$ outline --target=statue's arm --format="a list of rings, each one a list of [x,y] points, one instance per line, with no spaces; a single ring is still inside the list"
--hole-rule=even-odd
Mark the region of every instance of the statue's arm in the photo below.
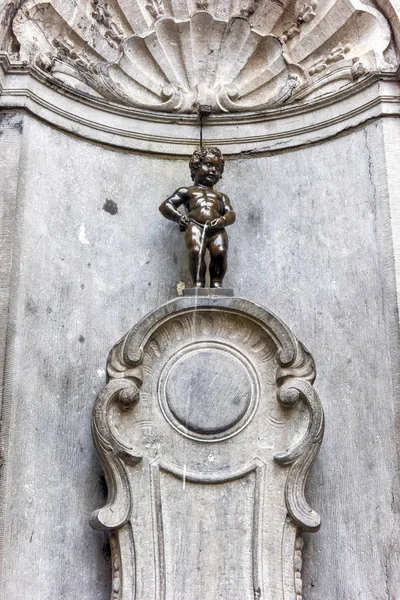
[[[182,217],[187,216],[178,210],[179,207],[187,201],[187,195],[188,191],[187,188],[180,188],[177,190],[160,205],[159,209],[162,215],[168,219],[177,222],[181,222]]]
[[[221,201],[223,209],[222,211],[222,215],[225,221],[226,226],[230,225],[234,223],[236,219],[236,215],[234,211],[229,198],[226,194],[222,194],[221,197]]]

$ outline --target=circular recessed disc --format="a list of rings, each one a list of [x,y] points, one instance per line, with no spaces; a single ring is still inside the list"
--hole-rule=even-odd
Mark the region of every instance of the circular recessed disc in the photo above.
[[[161,401],[167,413],[187,430],[200,434],[207,435],[219,433],[228,430],[241,421],[248,411],[254,396],[254,377],[244,359],[240,354],[221,344],[212,344],[198,343],[180,352],[169,361],[161,377]]]

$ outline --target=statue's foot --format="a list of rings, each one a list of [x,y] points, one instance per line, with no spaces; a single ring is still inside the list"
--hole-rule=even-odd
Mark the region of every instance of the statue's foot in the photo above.
[[[193,288],[203,288],[205,287],[205,283],[203,282],[198,281],[194,283]]]
[[[219,289],[223,288],[222,283],[223,282],[217,281],[212,281],[210,285],[212,289],[213,288],[221,288]]]

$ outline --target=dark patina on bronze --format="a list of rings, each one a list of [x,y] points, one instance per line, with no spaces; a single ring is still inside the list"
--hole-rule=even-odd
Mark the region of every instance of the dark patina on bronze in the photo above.
[[[182,187],[178,189],[160,205],[160,212],[168,219],[179,223],[181,231],[185,231],[185,239],[189,254],[189,266],[194,288],[205,288],[206,267],[205,254],[208,249],[210,256],[210,287],[215,289],[221,288],[227,265],[228,238],[225,227],[234,223],[236,216],[229,199],[227,195],[212,188],[221,178],[224,168],[224,158],[219,148],[213,147],[198,148],[190,158],[189,166],[194,185],[189,187]],[[179,211],[180,206],[186,209],[186,213]]]

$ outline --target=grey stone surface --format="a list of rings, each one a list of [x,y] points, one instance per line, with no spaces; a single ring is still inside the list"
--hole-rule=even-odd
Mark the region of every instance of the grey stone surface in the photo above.
[[[96,528],[109,530],[112,542],[113,594],[115,600],[158,598],[199,600],[222,597],[240,600],[302,600],[301,565],[302,529],[317,531],[321,518],[307,503],[304,497],[305,480],[321,444],[324,428],[323,409],[313,386],[315,366],[312,358],[284,324],[265,309],[241,298],[177,298],[145,316],[111,351],[107,363],[108,382],[97,397],[93,412],[93,436],[106,475],[109,492],[106,504],[92,514],[92,524]]]
[[[2,385],[0,405],[0,498],[4,499],[6,494],[5,485],[7,473],[7,452],[9,437],[10,412],[12,407],[12,395],[7,388],[6,382],[13,368],[13,345],[16,332],[15,311],[15,306],[12,300],[17,287],[18,275],[18,269],[13,268],[13,257],[14,251],[19,245],[18,225],[20,214],[20,208],[17,198],[19,180],[23,123],[23,116],[5,113],[0,116],[0,132],[2,149],[0,155],[0,163],[2,175],[0,182],[0,193],[2,200],[0,204],[0,369]],[[0,500],[0,524],[6,519],[5,503]],[[1,567],[4,550],[4,544],[0,543],[0,581],[2,576]]]
[[[226,154],[235,155],[293,148],[331,137],[379,116],[400,114],[400,86],[398,76],[399,18],[398,1],[376,0],[373,5],[342,0],[309,0],[301,6],[293,0],[272,7],[249,0],[248,6],[221,0],[217,4],[208,0],[159,2],[155,0],[112,1],[56,0],[6,0],[0,11],[0,108],[27,110],[42,120],[84,139],[134,151],[162,153],[181,157],[191,153],[199,138],[198,102],[206,102],[214,111],[205,120],[204,140],[210,145],[219,145]],[[203,32],[213,30],[211,38]],[[159,18],[153,17],[159,8]]]
[[[101,472],[90,438],[90,414],[94,399],[105,383],[105,360],[109,349],[141,316],[175,296],[177,281],[188,280],[183,237],[158,215],[158,204],[189,175],[186,161],[107,149],[61,133],[25,116],[23,135],[24,158],[19,165],[17,196],[20,216],[15,225],[19,242],[12,253],[12,276],[16,282],[10,297],[9,321],[17,330],[7,349],[11,360],[5,390],[12,403],[9,414],[10,430],[4,528],[5,566],[0,595],[10,600],[109,599],[110,565],[102,534],[90,530],[87,520],[91,511],[102,503]],[[398,327],[390,210],[394,205],[397,191],[391,143],[396,138],[397,124],[376,122],[341,137],[295,151],[229,161],[219,188],[232,198],[238,217],[230,242],[230,265],[225,284],[280,316],[311,351],[319,368],[316,388],[323,400],[328,423],[324,443],[310,476],[306,497],[321,515],[323,525],[317,535],[305,536],[303,583],[305,600],[398,600],[399,580],[398,478],[396,412],[398,405]],[[4,135],[0,141],[12,171],[18,158]],[[119,210],[113,215],[102,207],[112,200]],[[257,184],[243,191],[243,182],[250,179]],[[160,247],[156,255],[150,252],[151,247]]]
[[[168,115],[142,111],[95,101],[60,93],[56,85],[49,86],[39,77],[34,77],[24,69],[6,70],[3,81],[2,64],[0,55],[1,109],[25,110],[57,128],[84,139],[124,150],[148,152],[183,158],[192,153],[199,140],[199,119],[197,115]],[[372,74],[349,91],[345,88],[338,93],[333,104],[328,96],[300,111],[295,104],[250,114],[215,114],[206,119],[203,139],[209,145],[216,145],[231,156],[247,154],[252,156],[256,154],[301,147],[305,144],[316,143],[382,116],[400,115],[400,84],[394,72],[378,75]]]
[[[227,0],[220,0],[217,4],[204,0],[191,4],[177,0],[163,1],[131,0],[128,5],[125,1],[50,0],[44,4],[38,0],[30,0],[12,10],[14,38],[19,50],[18,59],[29,64],[53,85],[78,95],[152,111],[189,113],[196,111],[199,104],[212,107],[213,112],[259,111],[293,102],[303,104],[327,94],[333,96],[344,87],[351,88],[370,73],[397,72],[396,49],[390,26],[380,9],[363,4],[344,3],[340,0],[310,0],[301,6],[294,0],[275,5],[272,9],[255,2],[238,5]]]
[[[222,431],[238,422],[244,415],[250,404],[252,393],[252,383],[250,375],[240,356],[226,351],[224,347],[217,345],[212,347],[204,345],[204,347],[194,347],[183,355],[175,358],[163,382],[163,394],[167,406],[179,421],[191,430],[207,433]],[[218,405],[218,413],[214,410]],[[207,371],[207,377],[203,376]],[[210,373],[210,364],[212,369]]]

